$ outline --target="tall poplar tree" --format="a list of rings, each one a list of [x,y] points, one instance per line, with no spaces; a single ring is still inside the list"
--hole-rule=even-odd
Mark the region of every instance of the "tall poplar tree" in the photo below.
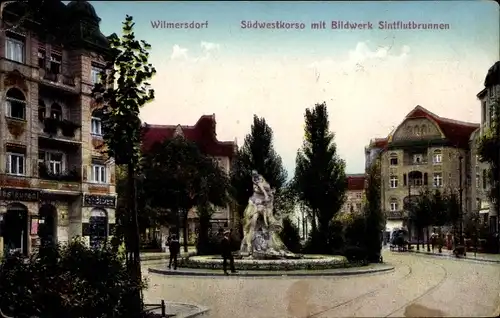
[[[345,162],[338,156],[336,145],[334,141],[334,133],[329,130],[329,123],[326,103],[316,104],[314,108],[305,110],[305,134],[302,148],[297,152],[295,173],[293,184],[299,200],[312,210],[311,221],[312,228],[309,246],[319,253],[329,253],[328,235],[330,222],[343,205],[347,188],[347,181],[345,173]]]
[[[127,15],[123,24],[121,37],[115,34],[108,37],[111,53],[106,70],[101,75],[101,82],[95,85],[92,93],[97,103],[101,105],[102,109],[103,137],[108,155],[114,158],[117,165],[125,165],[127,169],[128,210],[124,221],[126,229],[125,242],[127,256],[126,260],[129,271],[140,285],[142,281],[141,274],[139,244],[140,240],[138,223],[136,177],[140,164],[140,151],[142,132],[141,121],[139,117],[140,109],[146,104],[154,99],[154,90],[150,88],[148,81],[153,77],[156,72],[155,68],[148,62],[151,46],[143,40],[137,40],[133,30],[135,24],[132,17]],[[132,315],[139,316],[143,309],[142,297],[139,287],[133,300],[137,305]]]
[[[231,171],[231,182],[233,198],[236,202],[238,211],[241,218],[250,197],[253,193],[251,171],[255,170],[264,177],[271,187],[275,192],[275,206],[278,211],[281,206],[285,204],[283,197],[286,197],[283,190],[287,179],[287,173],[283,166],[281,157],[276,153],[273,143],[273,131],[264,118],[260,118],[254,115],[253,123],[250,132],[245,138],[243,146],[239,149]]]

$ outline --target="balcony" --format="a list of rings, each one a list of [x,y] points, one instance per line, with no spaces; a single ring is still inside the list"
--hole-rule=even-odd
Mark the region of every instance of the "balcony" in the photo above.
[[[77,169],[75,168],[65,171],[59,172],[61,173],[55,173],[51,172],[45,164],[41,163],[39,165],[39,177],[40,179],[57,181],[72,182],[81,182],[81,176]]]
[[[79,86],[78,88],[76,77],[68,75],[51,73],[49,70],[39,69],[39,75],[40,83],[46,87],[49,88],[62,89],[68,92],[73,93],[79,93]]]
[[[68,120],[61,120],[54,118],[43,118],[43,128],[42,137],[63,141],[67,141],[75,143],[80,143],[81,139],[81,126]]]

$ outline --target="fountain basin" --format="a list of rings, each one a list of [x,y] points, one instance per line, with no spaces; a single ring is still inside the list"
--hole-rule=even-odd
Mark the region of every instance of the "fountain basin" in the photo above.
[[[302,258],[294,259],[255,259],[249,258],[235,259],[234,262],[237,270],[250,270],[273,271],[285,271],[308,270],[321,270],[328,269],[349,267],[350,265],[346,258],[343,256],[331,255],[303,255]],[[209,255],[207,256],[191,256],[183,260],[180,266],[187,268],[206,269],[222,269],[223,259],[219,256]]]

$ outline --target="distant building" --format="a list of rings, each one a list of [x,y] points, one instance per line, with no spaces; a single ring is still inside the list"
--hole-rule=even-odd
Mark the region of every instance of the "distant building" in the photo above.
[[[466,197],[467,167],[470,163],[470,148],[469,141],[472,133],[479,128],[479,124],[458,121],[441,117],[418,105],[405,117],[400,125],[385,139],[375,139],[366,150],[368,160],[372,160],[372,154],[380,151],[381,169],[381,192],[382,208],[386,216],[386,231],[391,231],[395,228],[400,228],[407,225],[408,212],[405,208],[407,202],[419,195],[423,189],[439,189],[445,192],[455,192],[458,196],[460,176],[459,172],[460,156],[462,159],[463,203],[466,208]]]
[[[202,152],[214,158],[223,170],[229,173],[231,168],[232,162],[237,150],[236,142],[232,141],[217,141],[215,113],[212,115],[203,115],[193,126],[185,125],[148,125],[143,140],[143,151],[148,151],[154,144],[177,136],[181,136],[196,143]],[[213,227],[228,227],[236,221],[235,216],[228,205],[227,207],[218,209],[212,218]],[[195,233],[198,219],[195,208],[188,212],[189,224],[189,234]]]
[[[478,93],[476,97],[480,100],[481,108],[481,122],[480,129],[477,130],[471,140],[471,169],[475,179],[475,184],[468,190],[469,206],[470,211],[479,213],[481,221],[489,225],[491,233],[498,232],[500,227],[500,220],[498,216],[498,210],[491,202],[488,195],[490,190],[489,172],[490,168],[489,164],[479,162],[477,155],[477,143],[481,135],[491,128],[492,123],[496,116],[495,112],[496,104],[500,96],[500,61],[494,64],[489,70],[485,79],[484,84],[485,88]]]
[[[365,190],[365,174],[347,174],[348,187],[346,193],[346,200],[340,212],[347,213],[362,213],[363,209],[363,205]]]

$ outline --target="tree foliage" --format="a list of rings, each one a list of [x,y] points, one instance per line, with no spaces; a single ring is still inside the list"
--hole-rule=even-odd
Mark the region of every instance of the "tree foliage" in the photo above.
[[[329,223],[341,208],[345,200],[345,194],[347,187],[347,181],[345,173],[345,162],[338,156],[333,133],[329,131],[329,123],[326,103],[316,104],[314,108],[305,110],[305,133],[303,146],[297,153],[295,173],[293,184],[299,200],[309,207],[312,211],[312,239],[316,242],[310,246],[316,246],[320,252],[328,252],[328,233]]]
[[[283,227],[280,233],[280,237],[282,241],[289,250],[293,253],[298,253],[302,250],[301,243],[299,229],[297,225],[293,222],[289,215],[283,218]]]
[[[382,233],[385,228],[385,217],[381,205],[381,176],[380,161],[377,160],[369,167],[366,175],[367,181],[366,192],[366,203],[364,206],[364,215],[366,224],[365,235],[364,234],[367,259],[372,262],[378,262],[380,258],[382,243]]]
[[[91,249],[82,242],[75,240],[64,246],[45,245],[27,259],[21,254],[10,255],[4,258],[0,266],[0,309],[6,315],[16,317],[99,317],[103,318],[120,317],[131,317],[129,307],[131,305],[130,298],[144,287],[144,283],[137,284],[135,278],[131,277],[121,258],[108,246],[98,249]]]
[[[141,278],[139,247],[139,236],[137,206],[136,179],[135,179],[140,160],[140,148],[142,136],[141,121],[139,117],[140,109],[146,104],[154,99],[154,90],[150,88],[149,81],[157,71],[148,61],[151,47],[146,41],[135,39],[133,18],[127,15],[123,24],[121,36],[114,34],[108,37],[110,48],[110,54],[107,66],[101,75],[101,82],[95,84],[92,93],[96,103],[101,106],[103,136],[107,154],[112,157],[118,165],[127,165],[127,195],[129,199],[126,215],[122,218],[126,228],[125,235],[125,242],[127,253],[127,263],[130,271],[139,282]],[[142,298],[140,292],[136,298],[136,314],[143,309]]]
[[[209,222],[212,212],[211,205],[223,207],[228,203],[229,178],[213,159],[203,154],[195,143],[179,136],[154,145],[144,157],[144,189],[147,193],[149,205],[153,208],[163,211],[172,211],[176,217],[178,231],[183,223],[185,248],[187,249],[187,232],[188,212],[195,207],[202,207],[198,212],[201,219]]]
[[[253,193],[253,187],[251,175],[251,171],[255,170],[264,177],[264,178],[275,191],[275,210],[289,210],[290,196],[290,192],[286,192],[282,191],[286,184],[287,174],[282,164],[282,160],[275,150],[273,142],[273,131],[264,118],[260,118],[255,115],[253,121],[250,132],[245,138],[243,146],[238,151],[235,160],[232,166],[231,173],[232,196],[237,204],[238,211],[241,217],[250,197]]]

